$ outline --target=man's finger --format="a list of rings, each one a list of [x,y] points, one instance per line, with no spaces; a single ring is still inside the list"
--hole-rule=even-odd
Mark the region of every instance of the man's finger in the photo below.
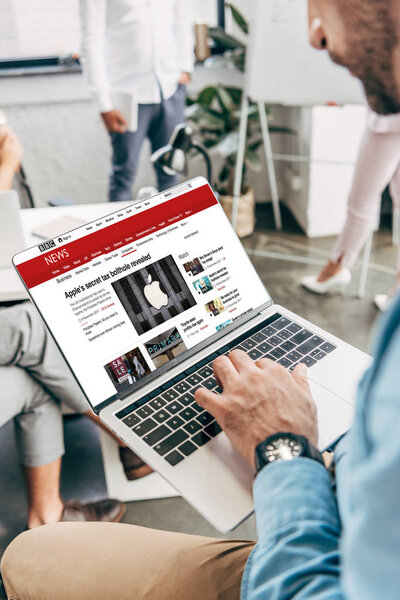
[[[238,372],[231,360],[225,356],[221,356],[214,361],[212,365],[215,377],[221,385],[224,389],[228,383],[234,378],[238,376]]]
[[[310,392],[310,390],[308,380],[308,370],[305,364],[301,363],[299,363],[295,368],[292,373],[293,378],[294,378],[300,387],[304,389],[305,391]]]
[[[203,407],[210,413],[219,421],[222,415],[222,400],[221,396],[217,394],[212,392],[206,388],[201,387],[196,390],[195,395],[195,400],[199,406]]]
[[[242,369],[247,369],[253,366],[254,362],[247,353],[241,350],[235,349],[230,353],[228,357],[233,364],[239,373]]]
[[[270,369],[273,365],[277,366],[277,363],[274,361],[268,358],[262,358],[258,360],[257,360],[255,364],[260,368],[264,370],[266,370]]]

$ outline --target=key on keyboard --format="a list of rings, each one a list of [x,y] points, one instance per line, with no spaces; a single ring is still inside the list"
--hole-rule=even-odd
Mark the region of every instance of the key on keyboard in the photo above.
[[[161,425],[161,426],[151,432],[143,437],[143,439],[148,445],[152,446],[164,438],[169,434],[171,433],[171,429],[164,425]]]
[[[208,435],[203,431],[200,432],[192,437],[192,442],[196,443],[197,446],[201,446],[210,441],[211,437]]]
[[[177,451],[174,451],[164,458],[172,465],[170,466],[174,466],[176,465],[184,459],[184,456]]]
[[[153,400],[149,402],[149,405],[155,410],[162,408],[166,403],[166,401],[160,397],[158,397]]]
[[[190,436],[182,429],[177,431],[153,447],[155,451],[162,456],[166,454],[184,441]]]

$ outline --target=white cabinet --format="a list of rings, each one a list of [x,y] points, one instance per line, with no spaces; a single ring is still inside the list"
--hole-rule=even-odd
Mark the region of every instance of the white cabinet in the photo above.
[[[281,182],[280,197],[292,212],[301,226],[309,237],[321,237],[339,234],[345,221],[348,196],[351,186],[358,149],[365,128],[366,108],[359,106],[331,107],[320,106],[312,108],[282,109],[288,112],[288,122],[297,132],[296,136],[288,136],[284,152],[308,157],[310,162],[300,163],[281,163],[278,167]]]

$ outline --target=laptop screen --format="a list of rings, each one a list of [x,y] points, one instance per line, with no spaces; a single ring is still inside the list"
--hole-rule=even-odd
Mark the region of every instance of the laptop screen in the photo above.
[[[42,243],[15,256],[14,262],[32,297],[93,407],[116,395],[123,397],[155,370],[179,357],[202,341],[238,320],[251,310],[268,302],[270,298],[224,214],[210,187],[203,178],[197,178],[167,192],[119,210],[99,220],[82,226],[55,239]]]

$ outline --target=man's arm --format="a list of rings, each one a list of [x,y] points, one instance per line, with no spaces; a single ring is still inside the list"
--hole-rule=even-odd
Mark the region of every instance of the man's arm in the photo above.
[[[113,108],[106,69],[104,53],[104,44],[106,29],[107,7],[107,0],[80,0],[81,26],[82,43],[81,44],[81,58],[89,89],[93,99],[103,119],[105,125],[108,130],[123,133],[126,131],[126,123],[124,118],[118,111]]]
[[[340,599],[343,597],[340,579],[340,554],[338,548],[341,531],[336,502],[327,470],[316,461],[306,458],[300,458],[289,462],[281,462],[264,468],[257,477],[254,486],[254,496],[258,538],[258,543],[247,566],[242,582],[242,598],[248,600],[271,598],[282,600],[316,600]]]
[[[177,44],[178,45],[180,60],[180,68],[182,72],[180,80],[180,84],[187,84],[193,71],[194,65],[194,45],[193,26],[190,20],[189,12],[187,6],[188,5],[187,0],[176,0],[176,9],[175,16]]]
[[[254,483],[254,494],[259,542],[250,559],[243,578],[242,597],[248,599],[276,598],[280,600],[323,599],[342,598],[338,546],[341,528],[335,498],[327,470],[319,463],[307,458],[297,458],[289,462],[270,464],[260,471]],[[255,446],[275,432],[291,432],[306,436],[312,444],[317,445],[317,425],[316,410],[308,386],[306,368],[301,365],[291,374],[278,364],[265,360],[254,362],[243,352],[233,351],[228,358],[222,357],[214,361],[214,371],[224,390],[220,396],[201,388],[196,393],[196,400],[215,416],[237,449],[254,465]]]
[[[7,125],[2,125],[0,129],[0,193],[11,189],[14,175],[19,169],[22,156],[22,147],[18,139],[12,131]]]

